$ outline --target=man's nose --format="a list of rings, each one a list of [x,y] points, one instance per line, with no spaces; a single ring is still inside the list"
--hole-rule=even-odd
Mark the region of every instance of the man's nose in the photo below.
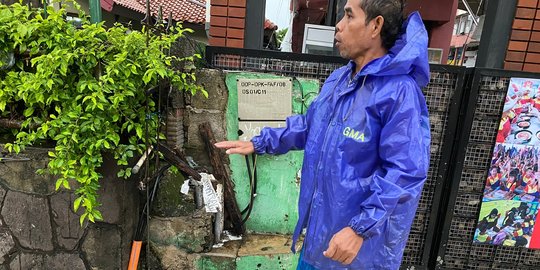
[[[335,31],[338,32],[341,30],[340,24],[341,25],[343,19],[342,19],[336,24],[335,29]]]

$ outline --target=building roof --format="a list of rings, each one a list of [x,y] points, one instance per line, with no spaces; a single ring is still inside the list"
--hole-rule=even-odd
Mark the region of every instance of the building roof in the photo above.
[[[163,16],[166,19],[171,11],[173,20],[201,24],[205,23],[206,10],[205,6],[207,0],[150,0],[150,9],[152,14],[156,16],[159,10],[159,6],[162,6]],[[102,2],[111,2],[111,0],[101,0],[103,8],[107,10],[107,7],[110,6],[110,12],[115,4],[135,11],[141,13],[146,13],[146,0],[113,0],[114,5],[107,5]],[[203,6],[196,4],[192,2],[200,2]]]

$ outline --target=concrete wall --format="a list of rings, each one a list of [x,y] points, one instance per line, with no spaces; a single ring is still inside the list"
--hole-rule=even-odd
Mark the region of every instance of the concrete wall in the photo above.
[[[247,223],[247,229],[256,233],[269,233],[292,234],[298,218],[297,208],[300,180],[300,173],[303,157],[303,151],[292,151],[286,154],[278,156],[260,156],[257,160],[257,170],[258,174],[257,195],[254,201],[253,211]],[[227,124],[227,140],[238,140],[238,101],[236,80],[242,78],[261,79],[284,78],[279,76],[268,74],[242,73],[229,73],[226,77],[226,82],[229,95],[226,118]],[[230,160],[230,165],[236,188],[237,199],[241,209],[248,205],[250,196],[250,189],[248,173],[244,157],[239,155],[231,155]],[[293,80],[293,114],[299,114],[305,112],[312,99],[319,93],[319,83],[315,80],[300,80]],[[308,99],[304,108],[300,101],[302,96]]]
[[[299,254],[290,253],[290,236],[297,219],[297,203],[299,188],[299,172],[302,162],[302,152],[299,151],[280,156],[262,156],[257,160],[258,176],[257,196],[250,218],[247,223],[248,234],[243,236],[241,241],[227,241],[223,247],[213,247],[212,215],[193,208],[194,203],[191,194],[187,196],[178,193],[179,186],[185,180],[181,177],[168,177],[160,187],[160,193],[156,199],[162,206],[154,207],[150,226],[151,253],[148,259],[148,269],[295,269]],[[170,113],[183,121],[171,121],[169,127],[178,146],[182,143],[186,155],[193,158],[200,167],[212,170],[205,147],[200,137],[198,127],[202,122],[209,122],[217,141],[228,139],[233,140],[238,139],[237,91],[236,78],[283,78],[275,75],[240,72],[225,72],[217,70],[197,70],[197,81],[208,91],[209,99],[197,95],[174,96]],[[229,157],[223,156],[229,159],[232,178],[235,184],[237,200],[241,209],[247,205],[249,198],[249,188],[245,162],[242,156],[234,155]],[[307,100],[305,107],[317,95],[319,87],[318,80],[293,80],[293,113],[306,112],[300,101],[303,96]],[[179,206],[167,209],[166,204]],[[183,205],[182,211],[173,211]]]
[[[86,224],[81,227],[79,223],[79,213],[74,213],[72,205],[75,196],[69,191],[55,191],[55,177],[38,175],[34,171],[47,166],[47,148],[31,148],[19,155],[8,155],[3,150],[4,159],[0,160],[0,269],[64,269],[68,270],[79,269],[126,269],[129,257],[131,237],[138,213],[138,194],[134,182],[117,179],[115,167],[106,166],[101,170],[104,177],[101,182],[100,199],[103,204],[100,208],[105,219],[101,222]],[[5,159],[6,155],[12,159]]]

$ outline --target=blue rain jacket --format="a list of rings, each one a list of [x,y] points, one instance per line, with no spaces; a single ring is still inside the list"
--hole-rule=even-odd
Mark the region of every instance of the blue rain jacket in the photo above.
[[[334,71],[325,82],[318,97],[311,104],[306,115],[297,115],[289,117],[285,128],[264,128],[260,135],[252,139],[257,154],[281,154],[291,150],[304,149],[305,153],[302,171],[299,204],[299,218],[293,237],[295,243],[303,229],[307,227],[303,250],[303,260],[319,269],[398,269],[428,170],[430,137],[428,111],[421,89],[429,82],[429,66],[427,58],[427,34],[419,13],[413,13],[404,23],[402,34],[387,55],[372,61],[352,78],[356,63],[351,61],[348,65]],[[347,266],[323,256],[333,235],[348,225],[364,238],[364,243],[352,264]]]

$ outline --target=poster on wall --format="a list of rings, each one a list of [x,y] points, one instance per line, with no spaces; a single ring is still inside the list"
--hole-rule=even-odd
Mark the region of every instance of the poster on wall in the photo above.
[[[538,214],[539,209],[540,155],[540,80],[523,78],[512,78],[509,84],[490,165],[484,189],[482,202],[473,241],[479,243],[540,249],[540,218]]]

